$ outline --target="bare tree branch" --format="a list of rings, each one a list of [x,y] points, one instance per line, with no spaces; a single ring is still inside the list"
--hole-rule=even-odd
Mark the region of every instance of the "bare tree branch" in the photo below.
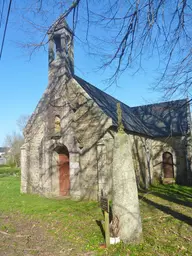
[[[23,45],[27,48],[33,48],[32,52],[47,44],[46,34],[53,20],[50,19],[51,13],[56,14],[62,10],[62,14],[54,25],[55,26],[64,18],[71,20],[73,30],[76,40],[80,40],[84,47],[88,49],[91,54],[101,57],[101,68],[113,67],[114,72],[110,78],[110,82],[115,82],[122,73],[136,66],[136,72],[142,68],[143,56],[158,56],[159,60],[159,66],[163,71],[154,89],[161,88],[170,96],[180,88],[185,91],[191,87],[190,76],[191,63],[192,59],[191,52],[191,38],[192,4],[187,0],[172,0],[168,1],[162,0],[157,1],[153,0],[108,0],[104,1],[84,0],[65,0],[61,1],[57,0],[35,0],[29,2],[26,8],[27,13],[22,12],[25,20],[32,29],[38,31],[41,36],[39,41],[31,41]],[[34,14],[30,17],[29,12]],[[41,23],[38,18],[41,18]]]

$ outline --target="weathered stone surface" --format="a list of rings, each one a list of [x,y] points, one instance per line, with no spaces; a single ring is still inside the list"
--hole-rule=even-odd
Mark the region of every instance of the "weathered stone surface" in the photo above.
[[[142,232],[142,228],[140,214],[138,197],[136,181],[133,163],[131,145],[129,135],[117,133],[115,137],[114,153],[113,164],[113,192],[112,196],[113,206],[113,217],[119,219],[119,231],[118,235],[122,241],[126,243],[137,242],[141,242]]]
[[[21,193],[27,193],[28,191],[27,192],[28,184],[28,165],[27,167],[28,160],[27,162],[28,156],[28,146],[29,145],[25,144],[21,147],[21,185],[20,189]]]
[[[187,139],[183,136],[172,137],[164,138],[158,138],[154,139],[148,138],[142,136],[134,135],[130,135],[134,167],[136,173],[137,183],[143,187],[148,188],[150,184],[150,182],[153,183],[161,182],[164,177],[164,173],[162,161],[163,161],[163,152],[170,152],[173,157],[173,163],[174,177],[177,183],[182,184],[187,184],[186,178],[187,176],[186,174],[190,172],[187,167],[186,156],[187,151],[185,140]]]
[[[48,102],[46,108],[45,105],[43,111],[39,111],[25,135],[25,140],[29,147],[22,154],[22,173],[30,173],[30,182],[28,178],[25,182],[23,174],[22,182],[23,192],[39,193],[48,196],[59,196],[59,178],[57,162],[58,162],[58,155],[55,150],[58,146],[65,145],[69,151],[70,167],[70,195],[75,198],[81,198],[97,199],[98,195],[97,151],[96,146],[97,141],[101,138],[107,129],[112,125],[112,121],[107,117],[82,89],[72,78],[67,84],[59,85],[59,89],[55,88],[53,99],[57,99],[57,104],[53,105]],[[53,139],[51,135],[54,128],[54,116],[57,115],[61,117],[61,136],[57,140]],[[78,103],[79,99],[78,95],[75,94],[68,97],[69,87],[73,92],[80,93],[82,98],[83,106]],[[77,108],[75,112],[71,108],[75,106]],[[69,97],[71,100],[69,103]]]

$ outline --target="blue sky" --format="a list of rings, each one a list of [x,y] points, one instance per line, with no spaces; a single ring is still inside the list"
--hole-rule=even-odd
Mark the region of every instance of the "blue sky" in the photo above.
[[[0,146],[3,144],[5,136],[13,131],[18,130],[16,123],[16,121],[21,115],[30,114],[33,112],[48,83],[48,63],[47,52],[42,49],[32,56],[33,57],[29,60],[28,52],[23,50],[16,42],[24,40],[25,34],[16,29],[16,23],[13,27],[11,23],[8,27],[6,39],[2,58],[0,61],[0,73],[1,77],[0,88]],[[149,87],[153,82],[156,75],[155,69],[157,65],[157,60],[155,59],[144,61],[144,71],[142,71],[133,76],[127,70],[118,81],[118,87],[114,85],[107,89],[106,92],[126,103],[130,106],[133,106],[152,103],[159,101],[161,96],[159,93],[150,91]],[[75,46],[75,73],[84,79],[101,89],[106,89],[107,84],[103,82],[109,75],[109,71],[105,72],[101,70],[98,71],[99,62],[97,58],[89,55],[84,51],[80,44],[76,43]]]

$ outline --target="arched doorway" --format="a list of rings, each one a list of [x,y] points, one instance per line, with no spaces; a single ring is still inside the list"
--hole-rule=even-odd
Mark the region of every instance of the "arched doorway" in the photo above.
[[[58,154],[58,161],[59,179],[59,188],[60,194],[61,196],[65,196],[69,195],[70,187],[70,179],[69,162],[69,154],[68,150],[66,146],[62,145],[63,146],[57,146],[55,149],[55,150]]]
[[[174,174],[173,161],[173,157],[171,153],[169,152],[164,152],[163,155],[163,164],[164,178],[174,178]]]

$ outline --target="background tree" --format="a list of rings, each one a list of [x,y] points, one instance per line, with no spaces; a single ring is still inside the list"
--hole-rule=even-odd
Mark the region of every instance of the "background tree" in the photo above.
[[[19,129],[23,134],[23,131],[30,117],[30,115],[21,115],[16,122]]]
[[[29,119],[29,115],[22,115],[18,118],[17,123],[17,124],[20,130],[20,132],[17,132],[15,131],[10,134],[6,135],[4,143],[5,146],[9,148],[9,149],[6,154],[7,162],[8,164],[13,166],[20,167],[21,145],[22,146],[24,142],[24,139],[22,133]]]
[[[41,47],[46,47],[48,40],[46,33],[48,29],[56,17],[61,14],[60,19],[67,18],[74,32],[76,41],[82,44],[83,48],[87,51],[100,59],[102,68],[109,68],[113,67],[114,71],[110,77],[109,84],[116,82],[120,75],[131,68],[135,71],[142,69],[143,60],[147,58],[159,58],[159,70],[160,74],[155,89],[162,89],[168,98],[177,92],[182,93],[190,92],[192,78],[191,73],[192,50],[191,45],[191,39],[192,33],[191,29],[192,7],[192,3],[188,0],[171,0],[167,1],[163,0],[108,0],[104,1],[86,0],[30,0],[26,0],[21,5],[21,1],[16,2],[13,9],[15,13],[19,13],[21,28],[27,32],[27,41],[23,42],[22,46],[33,52]],[[17,17],[17,27],[18,25],[18,15]]]
[[[5,141],[4,143],[6,147],[9,147],[9,149],[6,155],[8,165],[19,167],[20,165],[20,153],[21,149],[20,149],[24,142],[23,136],[21,134],[14,132],[13,133],[6,136]]]

